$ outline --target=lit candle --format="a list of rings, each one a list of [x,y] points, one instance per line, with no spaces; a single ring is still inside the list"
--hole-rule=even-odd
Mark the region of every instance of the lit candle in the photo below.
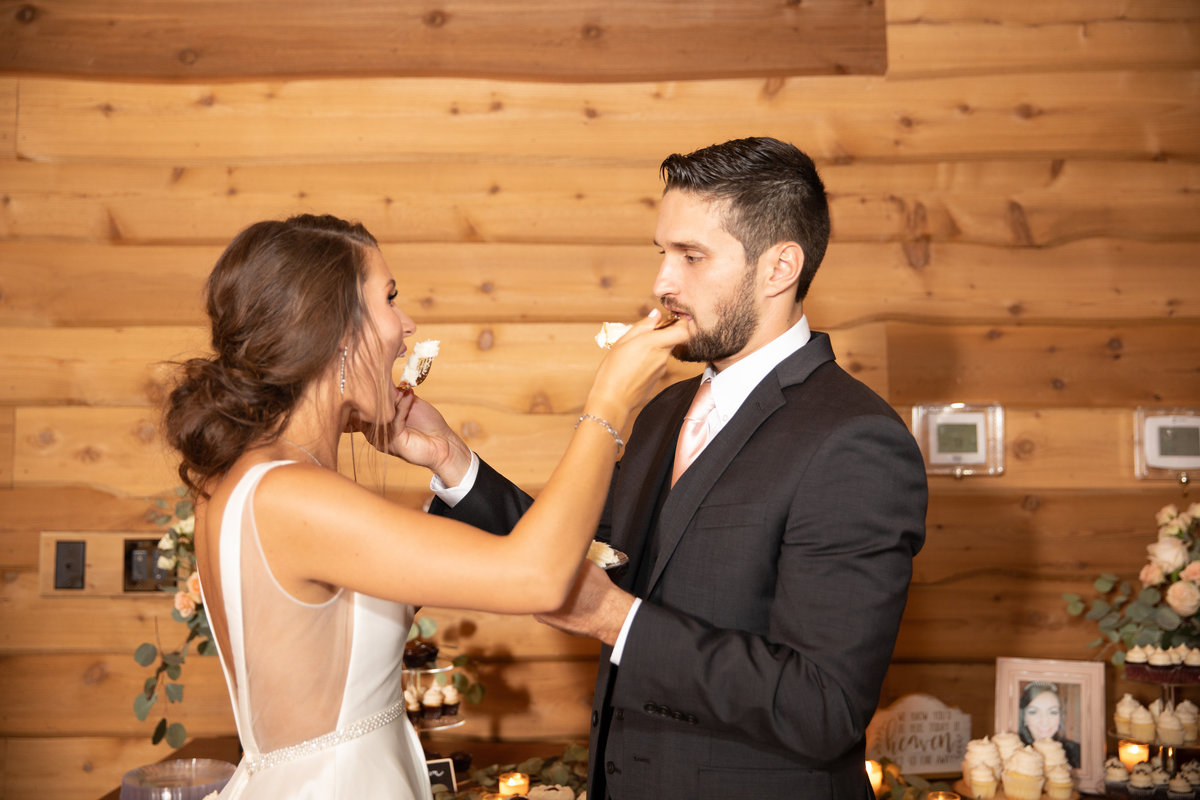
[[[874,794],[878,797],[882,782],[882,767],[879,762],[872,760],[866,760],[865,765],[866,769]]]
[[[1148,760],[1149,754],[1149,746],[1131,741],[1120,740],[1118,744],[1118,757],[1127,770],[1132,771],[1135,765],[1141,762]]]
[[[499,792],[501,797],[509,797],[528,794],[530,784],[530,779],[528,775],[520,772],[511,772],[499,774]]]
[[[939,791],[929,791],[926,795],[927,800],[961,800],[961,796],[955,792],[949,791]]]

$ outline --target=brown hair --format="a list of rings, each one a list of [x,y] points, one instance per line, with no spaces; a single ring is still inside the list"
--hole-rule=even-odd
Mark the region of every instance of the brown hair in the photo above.
[[[301,395],[309,384],[327,371],[349,343],[358,341],[367,324],[362,293],[368,249],[378,247],[376,239],[361,225],[330,216],[301,215],[282,221],[261,221],[240,232],[219,258],[206,284],[207,312],[211,322],[212,356],[187,360],[167,401],[165,424],[167,442],[180,453],[179,477],[198,496],[206,496],[209,481],[227,472],[249,447],[262,440],[272,441],[287,424]]]
[[[804,252],[804,263],[796,288],[796,301],[803,300],[824,257],[830,235],[830,219],[826,191],[811,158],[791,144],[767,136],[734,140],[706,147],[686,155],[672,154],[661,163],[660,172],[665,184],[664,193],[673,189],[724,202],[723,228],[743,244],[748,264],[753,266],[767,249],[780,242],[796,241]]]

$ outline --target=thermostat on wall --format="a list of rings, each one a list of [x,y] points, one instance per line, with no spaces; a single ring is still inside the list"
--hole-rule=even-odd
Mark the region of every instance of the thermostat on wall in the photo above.
[[[1200,473],[1200,409],[1190,408],[1162,409],[1151,409],[1139,407],[1135,413],[1135,471],[1138,478],[1147,479],[1177,479],[1189,472]]]
[[[1004,472],[1003,409],[998,405],[981,406],[956,403],[945,405],[922,405],[913,407],[913,433],[922,449],[928,474],[951,474],[961,476],[979,474],[998,475]]]

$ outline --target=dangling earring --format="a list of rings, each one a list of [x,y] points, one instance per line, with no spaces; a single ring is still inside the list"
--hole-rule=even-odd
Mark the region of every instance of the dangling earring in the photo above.
[[[348,345],[343,350],[340,369],[340,393],[344,396],[345,392],[346,370],[346,361],[348,350]]]

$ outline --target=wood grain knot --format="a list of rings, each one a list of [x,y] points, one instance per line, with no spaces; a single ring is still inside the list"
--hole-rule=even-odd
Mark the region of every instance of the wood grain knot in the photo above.
[[[493,330],[488,327],[482,330],[477,338],[477,346],[480,351],[488,351],[494,346],[495,340],[495,336]]]
[[[553,406],[549,397],[545,392],[537,391],[532,396],[530,401],[529,412],[535,414],[548,414],[553,413]]]
[[[440,10],[434,10],[425,15],[423,20],[426,25],[433,28],[441,28],[447,24],[449,17],[445,12]]]
[[[1034,453],[1036,449],[1035,443],[1031,440],[1027,438],[1018,438],[1013,445],[1013,451],[1015,456],[1019,459],[1023,459],[1031,457]]]
[[[52,445],[57,442],[57,437],[53,429],[46,428],[39,432],[36,437],[37,444],[44,447]]]
[[[494,282],[490,281],[485,281],[480,284],[479,290],[484,294],[493,294],[495,290],[495,286]]]
[[[97,662],[89,667],[84,673],[83,680],[85,684],[93,685],[101,683],[106,680],[109,674],[107,666],[102,662]]]
[[[1114,337],[1109,339],[1105,346],[1112,351],[1121,351],[1123,348],[1123,341],[1118,337]]]
[[[1021,505],[1022,509],[1031,513],[1036,511],[1040,507],[1041,501],[1040,497],[1036,495],[1028,495],[1023,498]]]
[[[39,15],[38,9],[29,3],[18,8],[15,15],[15,19],[22,24],[29,24],[35,21]]]
[[[582,28],[582,37],[589,40],[595,40],[600,38],[604,35],[604,31],[602,27],[593,23],[589,23]]]
[[[178,55],[179,61],[184,64],[190,66],[195,64],[199,60],[199,55],[195,50],[188,48],[181,51]]]

